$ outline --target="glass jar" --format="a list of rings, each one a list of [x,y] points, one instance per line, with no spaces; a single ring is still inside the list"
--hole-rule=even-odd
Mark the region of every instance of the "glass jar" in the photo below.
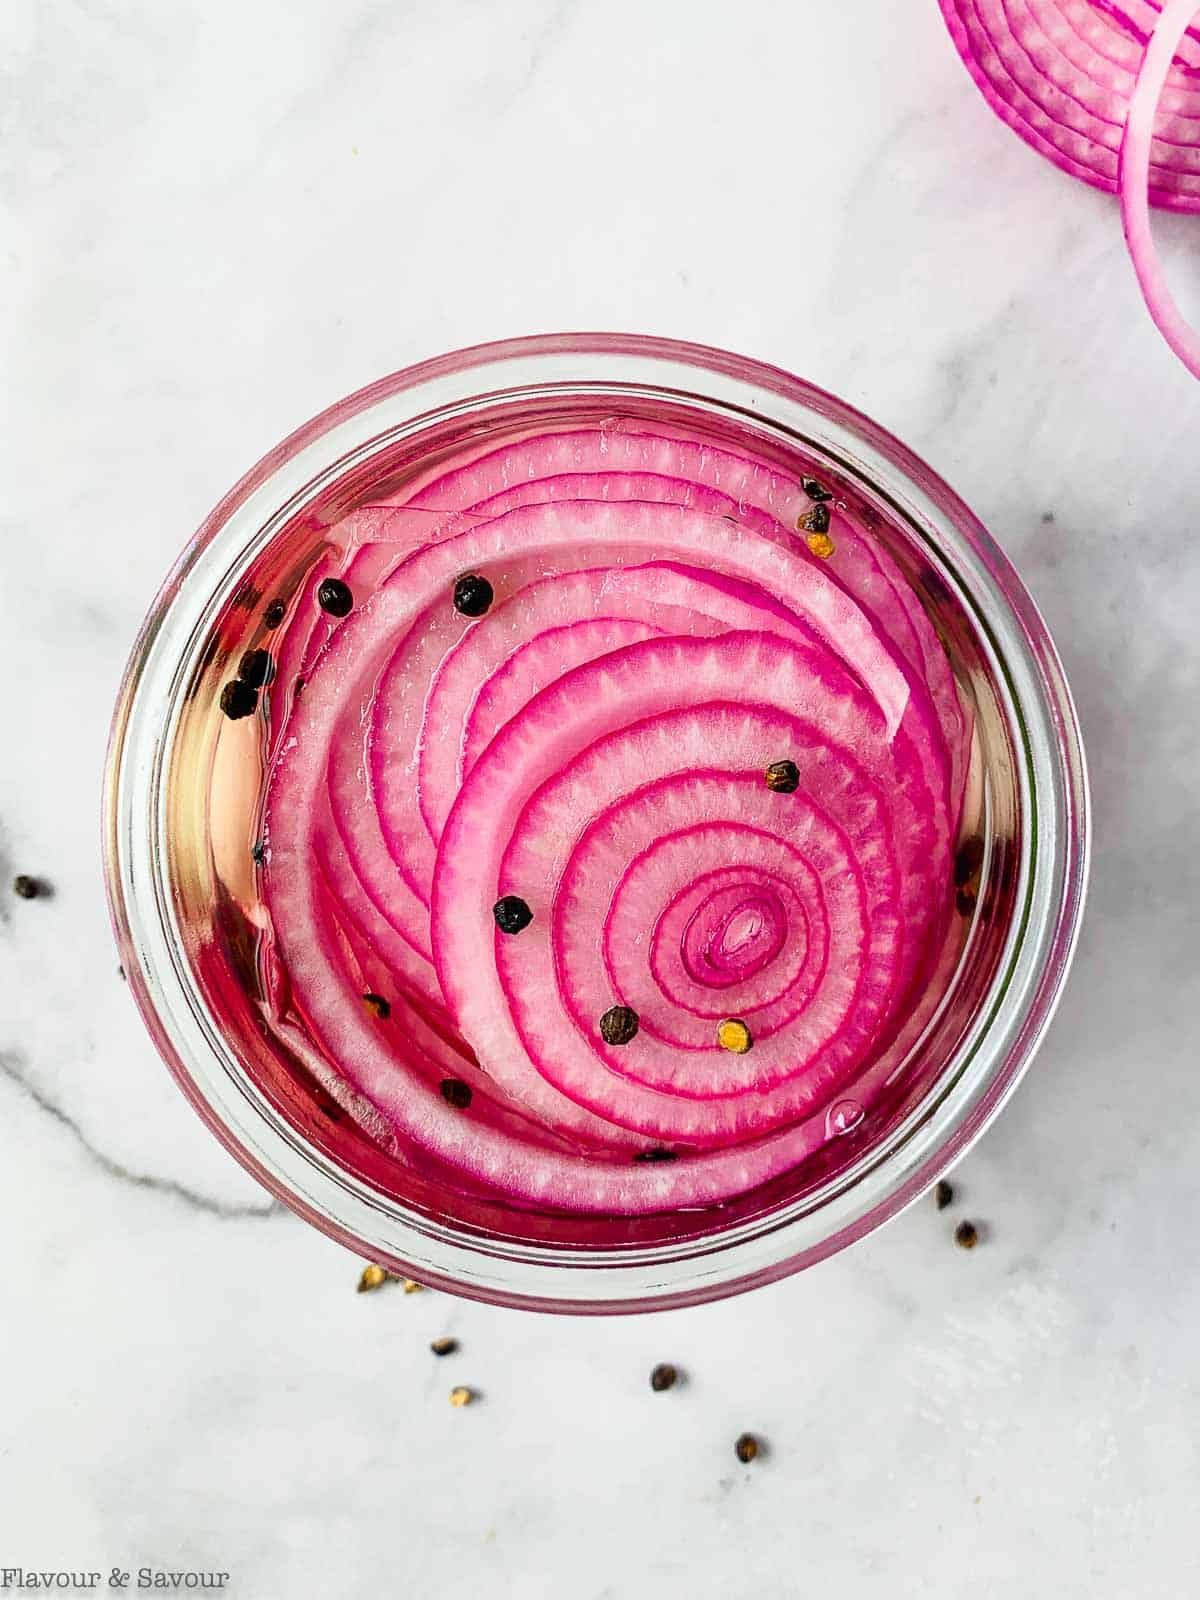
[[[104,792],[107,885],[122,962],[152,1037],[186,1095],[231,1153],[289,1207],[359,1254],[436,1287],[511,1306],[573,1313],[662,1309],[728,1295],[791,1273],[858,1239],[920,1195],[982,1132],[1016,1085],[1047,1027],[1067,972],[1081,917],[1088,861],[1088,803],[1083,753],[1069,691],[1046,627],[1012,567],[966,506],[928,467],[882,429],[834,398],[782,371],[713,349],[633,336],[570,335],[529,338],[454,353],[395,374],[333,406],[270,453],[223,500],[180,556],[145,622],[126,671],[114,719]],[[597,1232],[496,1205],[448,1205],[349,1122],[302,1060],[280,1050],[248,1002],[259,932],[248,848],[260,795],[252,772],[217,758],[221,682],[238,653],[259,640],[263,595],[291,591],[312,570],[326,532],[362,496],[470,440],[555,419],[668,415],[688,426],[747,435],[782,460],[798,448],[877,518],[890,552],[934,622],[975,712],[976,800],[984,846],[981,886],[946,996],[910,1051],[910,1065],[886,1108],[788,1180],[701,1217],[679,1215]]]

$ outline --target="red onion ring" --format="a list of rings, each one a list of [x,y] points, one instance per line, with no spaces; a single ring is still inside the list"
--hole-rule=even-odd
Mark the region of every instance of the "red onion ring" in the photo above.
[[[1171,349],[1194,376],[1200,377],[1200,334],[1189,324],[1170,291],[1152,236],[1150,206],[1194,213],[1200,211],[1200,16],[1195,0],[1168,0],[1160,7],[1136,0],[938,0],[959,55],[992,109],[1027,143],[1070,175],[1120,197],[1124,233],[1137,279],[1150,316]]]
[[[1172,58],[1198,10],[1194,0],[1168,0],[1153,30],[1129,106],[1120,155],[1120,191],[1123,227],[1132,262],[1150,315],[1166,342],[1193,375],[1200,378],[1200,334],[1189,324],[1171,293],[1154,243],[1150,219],[1147,185],[1155,110],[1172,69]]]

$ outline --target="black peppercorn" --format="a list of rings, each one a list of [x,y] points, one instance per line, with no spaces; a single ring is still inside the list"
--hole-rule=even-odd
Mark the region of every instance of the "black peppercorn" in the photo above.
[[[264,613],[264,625],[269,629],[274,629],[283,621],[286,614],[286,603],[281,599],[277,598],[271,602]]]
[[[442,1357],[456,1352],[459,1348],[459,1342],[455,1337],[445,1336],[431,1342],[430,1349],[435,1356]]]
[[[455,609],[465,616],[472,618],[480,617],[487,612],[493,603],[494,593],[492,586],[487,579],[477,574],[472,573],[460,577],[455,583],[453,593],[453,602]]]
[[[362,1001],[365,1007],[370,1011],[380,1020],[387,1020],[391,1013],[391,1005],[387,999],[373,992],[365,992],[362,997]]]
[[[827,506],[822,503],[818,503],[806,514],[802,517],[800,525],[805,531],[820,534],[827,533],[830,525],[830,515]]]
[[[954,1198],[954,1191],[952,1186],[946,1179],[938,1180],[935,1190],[935,1204],[939,1211],[946,1209],[952,1202]]]
[[[252,859],[256,865],[262,865],[265,859],[265,845],[263,841],[258,841],[253,845],[251,853]]]
[[[221,711],[231,720],[239,720],[253,714],[257,708],[258,698],[258,690],[240,679],[232,679],[223,686],[219,701]]]
[[[255,649],[245,653],[242,657],[239,668],[238,675],[242,682],[256,689],[269,685],[274,675],[274,665],[269,652],[264,649]]]
[[[743,1433],[736,1441],[734,1447],[737,1459],[744,1464],[750,1463],[758,1456],[760,1448],[759,1443],[755,1436],[749,1433]]]
[[[678,1379],[678,1372],[675,1366],[669,1363],[659,1363],[652,1370],[650,1376],[650,1386],[654,1392],[663,1392],[674,1387]]]
[[[330,615],[340,618],[345,617],[353,607],[353,596],[349,587],[338,578],[327,578],[319,585],[317,596],[319,606]]]
[[[646,1151],[635,1154],[633,1158],[635,1163],[645,1164],[676,1161],[677,1157],[676,1152],[662,1148],[653,1148]]]
[[[811,499],[818,502],[826,501],[833,498],[833,492],[816,479],[809,477],[803,477],[801,481],[802,487],[806,495]]]
[[[628,1044],[638,1033],[639,1019],[637,1013],[630,1008],[622,1005],[614,1005],[603,1014],[599,1021],[599,1029],[602,1037],[607,1044],[617,1046]]]
[[[506,934],[518,934],[531,923],[533,914],[527,903],[518,896],[505,895],[493,905],[493,914],[497,927]]]
[[[800,774],[797,766],[792,760],[783,760],[770,764],[765,770],[765,779],[768,789],[778,793],[794,793],[799,786]]]
[[[31,875],[21,874],[16,877],[13,882],[13,891],[20,898],[30,900],[39,897],[43,892],[43,886],[39,879]]]
[[[962,1221],[956,1229],[954,1236],[955,1242],[961,1249],[973,1249],[979,1241],[978,1228],[971,1221]]]
[[[443,1098],[453,1107],[464,1110],[470,1106],[473,1095],[470,1086],[460,1079],[449,1078],[441,1081],[440,1090]]]

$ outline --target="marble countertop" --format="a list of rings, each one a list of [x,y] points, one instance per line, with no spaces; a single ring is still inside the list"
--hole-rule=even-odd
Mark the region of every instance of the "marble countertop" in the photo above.
[[[934,0],[633,4],[232,0],[19,0],[3,13],[3,542],[0,546],[0,1215],[0,1568],[212,1571],[246,1600],[347,1594],[590,1600],[801,1595],[1173,1600],[1200,1592],[1193,1523],[1198,1469],[1200,881],[1196,843],[1200,669],[1200,392],[1153,332],[1139,300],[1113,204],[1042,163],[983,107],[945,36]],[[108,715],[138,619],[184,539],[243,468],[312,412],[376,376],[435,351],[512,333],[577,326],[653,331],[734,348],[802,373],[876,416],[937,466],[992,527],[1044,607],[1074,683],[1090,754],[1097,835],[1091,906],[1074,975],[1047,1044],[1011,1106],[957,1172],[960,1208],[940,1215],[928,1199],[862,1244],[796,1279],[717,1307],[598,1323],[501,1312],[432,1293],[355,1295],[359,1262],[270,1202],[204,1131],[163,1070],[119,979],[101,891],[96,810]],[[1160,234],[1176,277],[1196,260],[1195,222],[1166,218]],[[686,1387],[651,1396],[646,1375],[663,1358],[687,1370]],[[770,1441],[768,1457],[742,1469],[731,1443],[747,1427]],[[8,889],[14,872],[44,874],[54,897],[23,902]],[[951,1243],[959,1215],[987,1224],[984,1245],[968,1255]],[[441,1333],[462,1340],[451,1374],[426,1348]],[[448,1408],[452,1381],[477,1385],[479,1405]]]

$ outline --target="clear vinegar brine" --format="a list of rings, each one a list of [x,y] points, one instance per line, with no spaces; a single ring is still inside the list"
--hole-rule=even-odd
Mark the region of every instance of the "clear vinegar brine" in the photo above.
[[[801,444],[748,424],[645,398],[614,412],[576,403],[506,405],[382,453],[276,532],[220,620],[207,664],[210,693],[194,710],[206,768],[190,776],[213,842],[215,927],[226,954],[211,1000],[261,1043],[264,1085],[312,1137],[337,1142],[340,1160],[418,1205],[494,1227],[496,1215],[520,1215],[534,1238],[569,1217],[583,1243],[652,1232],[665,1218],[748,1211],[833,1169],[913,1092],[920,1042],[944,1003],[989,876],[977,718],[953,599],[879,496]]]

